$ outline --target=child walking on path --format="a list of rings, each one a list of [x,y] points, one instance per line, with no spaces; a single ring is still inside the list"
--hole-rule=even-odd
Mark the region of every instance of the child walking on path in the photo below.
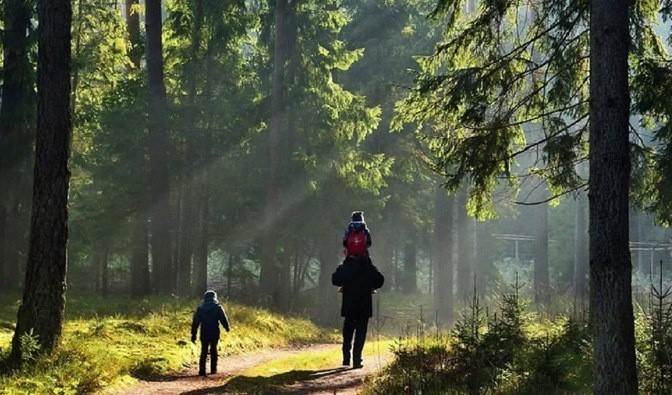
[[[204,301],[197,309],[193,317],[191,329],[191,342],[195,343],[197,332],[200,325],[200,330],[201,352],[199,362],[199,376],[206,376],[206,361],[209,348],[211,354],[210,365],[210,373],[214,375],[217,371],[217,366],[218,352],[217,347],[220,336],[220,331],[219,324],[221,324],[227,332],[231,331],[227,315],[217,299],[217,295],[215,291],[209,290],[204,293]]]

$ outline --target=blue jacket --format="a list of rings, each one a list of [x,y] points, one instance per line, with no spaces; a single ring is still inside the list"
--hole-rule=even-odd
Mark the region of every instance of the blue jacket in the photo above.
[[[219,340],[220,332],[219,323],[223,326],[227,332],[230,330],[228,318],[223,308],[216,300],[211,299],[209,300],[205,300],[197,309],[193,317],[191,329],[191,333],[192,341],[195,340],[197,331],[200,325],[200,340],[218,338]]]

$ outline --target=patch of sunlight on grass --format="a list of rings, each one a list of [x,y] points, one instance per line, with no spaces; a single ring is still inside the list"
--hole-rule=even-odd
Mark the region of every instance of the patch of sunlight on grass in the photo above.
[[[0,352],[2,352],[6,350],[9,350],[13,333],[11,330],[7,329],[0,328]]]

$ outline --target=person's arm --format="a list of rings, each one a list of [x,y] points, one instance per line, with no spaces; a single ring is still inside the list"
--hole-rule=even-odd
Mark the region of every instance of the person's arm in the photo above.
[[[372,244],[372,239],[371,234],[369,229],[367,228],[365,232],[367,240],[366,244],[368,249]]]
[[[230,326],[228,318],[222,306],[220,306],[219,314],[218,318],[225,330],[228,332],[230,331]]]
[[[378,289],[382,287],[384,283],[384,277],[377,268],[376,266],[371,263],[369,265],[369,275],[370,285],[371,289]]]
[[[201,322],[200,314],[199,313],[198,309],[197,309],[193,316],[191,328],[191,341],[195,343],[198,328]]]

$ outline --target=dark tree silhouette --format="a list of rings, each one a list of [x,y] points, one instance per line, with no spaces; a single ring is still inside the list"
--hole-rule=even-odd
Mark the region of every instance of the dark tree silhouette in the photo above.
[[[151,250],[154,287],[157,292],[166,294],[172,292],[174,287],[174,280],[171,259],[170,218],[169,195],[169,181],[167,164],[168,138],[162,117],[165,112],[166,90],[165,92],[162,35],[161,0],[147,0],[146,5],[146,45],[149,98],[148,114],[149,126],[150,188],[151,202],[150,218]]]
[[[288,1],[280,0],[275,3],[274,22],[275,30],[273,54],[274,58],[273,65],[271,101],[271,113],[268,130],[268,154],[267,161],[268,165],[267,192],[265,211],[264,231],[262,245],[262,260],[260,278],[260,287],[265,302],[277,308],[280,303],[279,277],[280,273],[276,261],[276,240],[278,233],[279,219],[280,191],[279,176],[277,172],[279,160],[279,144],[282,132],[282,125],[285,118],[284,103],[284,75],[288,54],[286,33],[286,27],[288,12]]]
[[[32,331],[40,345],[40,352],[47,353],[52,351],[61,334],[66,290],[66,247],[68,236],[68,192],[70,176],[69,162],[72,127],[70,108],[71,29],[72,13],[70,0],[41,0],[38,7],[39,28],[37,130],[30,243],[23,300],[18,312],[17,324],[12,343],[12,359],[18,361],[22,360],[21,337]]]
[[[634,394],[638,393],[634,339],[634,327],[631,285],[632,266],[629,248],[629,182],[631,167],[629,143],[629,116],[630,102],[628,86],[629,14],[630,0],[595,0],[590,3],[590,99],[590,176],[589,197],[590,285],[590,312],[593,335],[594,359],[594,394]]]
[[[2,98],[0,102],[0,179],[2,183],[0,190],[0,286],[4,289],[18,290],[21,282],[20,269],[20,257],[26,251],[28,243],[25,235],[28,231],[30,199],[30,173],[35,117],[34,68],[29,56],[33,45],[31,35],[25,32],[32,30],[31,20],[34,16],[34,0],[4,0],[2,4],[3,25],[2,44],[3,52],[2,71]]]

